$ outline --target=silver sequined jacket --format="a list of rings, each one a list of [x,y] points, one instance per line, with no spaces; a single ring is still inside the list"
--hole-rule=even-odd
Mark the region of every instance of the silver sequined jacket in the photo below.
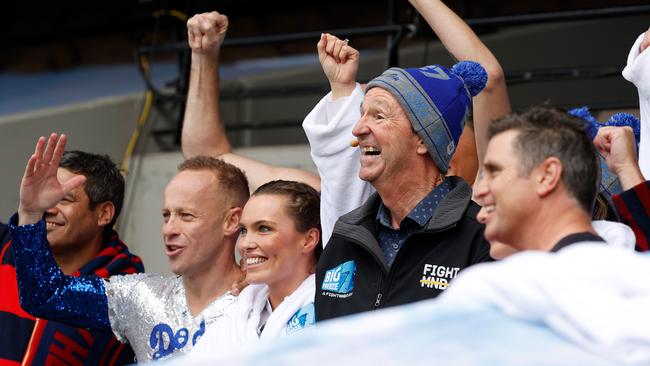
[[[187,305],[181,276],[167,276],[156,274],[137,274],[122,276],[114,276],[104,281],[108,302],[110,324],[113,332],[120,341],[129,341],[139,362],[164,359],[175,353],[187,353],[204,333],[206,327],[228,313],[236,301],[236,297],[229,292],[216,299],[198,315],[193,317]]]

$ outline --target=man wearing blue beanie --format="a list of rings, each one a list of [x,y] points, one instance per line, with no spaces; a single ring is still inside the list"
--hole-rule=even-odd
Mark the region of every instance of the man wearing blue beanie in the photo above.
[[[377,191],[361,207],[339,218],[334,227],[332,235],[319,261],[316,275],[317,289],[315,304],[317,321],[355,313],[434,297],[442,293],[459,271],[472,264],[488,260],[489,247],[483,236],[483,226],[475,220],[480,207],[471,200],[472,190],[464,180],[456,176],[445,177],[471,105],[471,98],[484,88],[487,78],[486,72],[478,63],[465,61],[457,64],[450,70],[438,65],[407,69],[391,68],[369,82],[361,108],[361,116],[353,131],[361,151],[359,177],[372,185]]]
[[[444,177],[465,172],[462,162],[449,169],[450,159],[458,147],[459,138],[472,103],[472,97],[484,88],[487,77],[484,68],[473,62],[462,62],[451,70],[436,65],[415,69],[390,69],[369,83],[366,96],[355,81],[360,54],[346,42],[328,34],[322,34],[317,46],[320,62],[333,90],[312,109],[303,124],[320,177],[293,169],[275,167],[233,154],[220,118],[215,75],[218,69],[217,62],[208,62],[211,73],[192,72],[195,82],[191,83],[183,130],[183,152],[188,156],[199,154],[219,156],[245,170],[251,182],[285,179],[304,181],[321,191],[321,218],[324,252],[317,269],[316,321],[348,314],[434,297],[442,292],[461,269],[488,259],[488,247],[483,238],[483,227],[475,219],[479,207],[471,201],[471,188],[459,177]],[[497,61],[466,24],[440,1],[413,4],[434,29],[444,29],[441,39],[453,46],[452,55],[457,58],[481,60],[489,70],[490,84],[477,103],[477,127],[510,111],[503,76]],[[353,126],[358,121],[354,129],[360,148],[350,148],[349,139]],[[483,149],[477,145],[479,159]]]

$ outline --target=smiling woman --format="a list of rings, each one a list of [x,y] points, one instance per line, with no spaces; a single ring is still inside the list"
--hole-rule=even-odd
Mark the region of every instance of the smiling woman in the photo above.
[[[238,249],[245,260],[247,271],[246,281],[251,284],[267,284],[270,289],[269,297],[270,305],[274,309],[306,278],[314,271],[317,255],[320,251],[319,195],[312,187],[301,183],[288,181],[273,181],[262,186],[255,192],[245,207],[240,222],[242,229],[238,243]]]
[[[234,348],[253,346],[260,340],[282,337],[312,326],[314,322],[314,300],[315,282],[314,273],[317,260],[322,250],[319,214],[320,200],[318,192],[304,183],[278,180],[264,184],[255,191],[244,208],[240,222],[241,232],[237,247],[246,264],[246,280],[250,285],[243,290],[231,315],[210,327],[189,357],[208,359]]]

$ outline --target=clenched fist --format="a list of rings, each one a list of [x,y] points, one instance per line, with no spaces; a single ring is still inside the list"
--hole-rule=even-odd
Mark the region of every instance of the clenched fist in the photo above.
[[[204,54],[210,56],[216,56],[225,37],[228,27],[228,18],[224,15],[214,11],[206,13],[196,14],[187,21],[188,41],[190,47],[194,53]]]

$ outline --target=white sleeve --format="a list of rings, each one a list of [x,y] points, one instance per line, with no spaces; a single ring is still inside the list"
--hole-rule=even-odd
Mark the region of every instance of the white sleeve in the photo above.
[[[329,240],[335,223],[340,216],[360,206],[374,191],[372,186],[358,177],[360,165],[360,152],[358,148],[351,147],[350,143],[353,138],[352,131],[360,116],[360,108],[364,95],[358,83],[355,89],[351,95],[334,101],[331,100],[331,93],[325,96],[306,117],[303,123],[303,127],[309,141],[311,150],[311,156],[318,170],[321,180],[321,220],[323,240],[323,246]]]
[[[639,152],[639,165],[642,173],[646,180],[650,179],[650,51],[639,52],[640,45],[643,39],[644,34],[641,34],[637,39],[631,49],[627,60],[627,64],[623,71],[624,78],[631,82],[636,86],[639,96],[639,104],[641,120]]]

